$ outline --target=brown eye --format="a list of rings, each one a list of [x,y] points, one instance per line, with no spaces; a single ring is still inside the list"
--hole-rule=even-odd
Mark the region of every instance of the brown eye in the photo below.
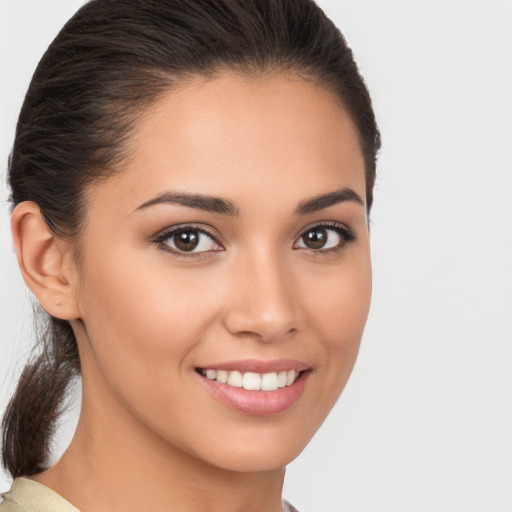
[[[326,243],[328,239],[328,234],[326,229],[322,228],[315,228],[304,233],[301,238],[305,246],[310,249],[319,249],[323,248]]]
[[[184,232],[179,232],[173,235],[174,244],[177,249],[188,252],[194,250],[198,246],[199,242],[199,237],[197,232],[191,231],[182,231]]]
[[[334,250],[340,248],[355,239],[355,235],[353,233],[348,227],[340,226],[319,225],[309,229],[302,234],[294,245],[294,248],[313,250],[319,252],[323,251],[327,252],[330,248]]]
[[[184,254],[185,253],[196,254],[204,252],[218,251],[223,249],[208,233],[200,229],[196,229],[191,227],[182,227],[167,232],[163,234],[156,239],[157,243],[172,252]]]

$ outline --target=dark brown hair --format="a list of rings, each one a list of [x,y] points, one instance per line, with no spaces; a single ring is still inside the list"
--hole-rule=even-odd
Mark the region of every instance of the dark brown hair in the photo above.
[[[126,143],[137,120],[161,95],[190,76],[214,77],[217,72],[228,69],[251,76],[269,72],[293,72],[333,92],[346,108],[356,125],[365,162],[367,206],[371,208],[377,152],[380,146],[380,138],[367,89],[342,34],[312,0],[92,0],[83,6],[61,30],[40,61],[27,92],[17,125],[15,140],[9,163],[9,177],[13,206],[23,201],[33,201],[38,204],[48,225],[57,235],[73,239],[79,236],[85,206],[84,187],[119,170],[128,156]],[[51,440],[69,383],[81,371],[73,330],[66,321],[50,317],[40,354],[26,366],[3,419],[3,465],[15,477],[34,474],[45,469]]]

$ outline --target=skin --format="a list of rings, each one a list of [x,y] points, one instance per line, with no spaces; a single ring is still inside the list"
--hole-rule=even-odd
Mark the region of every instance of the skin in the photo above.
[[[353,122],[337,99],[329,92],[295,76],[274,75],[250,79],[226,72],[211,80],[198,79],[164,95],[139,122],[130,141],[131,155],[122,172],[90,188],[79,265],[73,256],[74,246],[49,232],[33,203],[20,204],[13,213],[13,231],[22,273],[47,312],[71,321],[78,342],[83,374],[83,404],[76,435],[59,463],[33,478],[55,490],[84,512],[159,510],[202,511],[280,511],[284,467],[300,453],[329,413],[346,383],[355,362],[370,303],[371,273],[363,159]],[[243,413],[218,400],[206,389],[195,368],[248,358],[263,361],[286,358],[306,362],[311,369],[302,397],[285,411],[267,417]],[[215,243],[203,238],[205,251],[189,257],[170,252],[164,242],[155,242],[156,235],[170,227],[191,222],[215,236]],[[139,210],[140,206],[166,191],[211,195],[234,202],[238,216],[210,212],[173,203],[159,203]],[[356,237],[337,251],[305,248],[301,234],[324,222],[347,225]],[[348,200],[299,216],[296,208],[310,198],[350,187],[363,201]],[[329,243],[343,242],[332,228],[328,230]]]

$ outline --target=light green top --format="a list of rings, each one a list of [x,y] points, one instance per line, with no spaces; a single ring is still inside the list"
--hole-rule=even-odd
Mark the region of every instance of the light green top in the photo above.
[[[78,509],[54,491],[44,485],[32,480],[25,478],[18,478],[14,482],[10,491],[2,495],[4,500],[0,505],[0,512],[80,512]]]
[[[0,512],[80,512],[79,510],[57,493],[44,485],[30,479],[21,477],[15,480],[11,489],[9,492],[2,494],[4,500],[0,505]],[[284,500],[283,503],[283,512],[298,512],[293,506]]]

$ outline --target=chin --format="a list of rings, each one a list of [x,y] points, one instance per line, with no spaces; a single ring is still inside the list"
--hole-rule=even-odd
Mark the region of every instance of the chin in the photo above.
[[[268,449],[262,448],[255,453],[239,452],[233,452],[225,453],[219,460],[215,461],[215,465],[225,470],[240,473],[265,472],[280,470],[284,468],[298,456],[304,447],[300,450],[288,450]]]
[[[273,436],[247,436],[250,438],[242,439],[238,436],[233,436],[225,442],[218,442],[210,445],[209,450],[200,454],[196,452],[196,456],[208,463],[228,471],[244,473],[273,471],[281,469],[298,457],[310,440],[313,434],[304,432],[293,433],[284,430],[274,432]]]

